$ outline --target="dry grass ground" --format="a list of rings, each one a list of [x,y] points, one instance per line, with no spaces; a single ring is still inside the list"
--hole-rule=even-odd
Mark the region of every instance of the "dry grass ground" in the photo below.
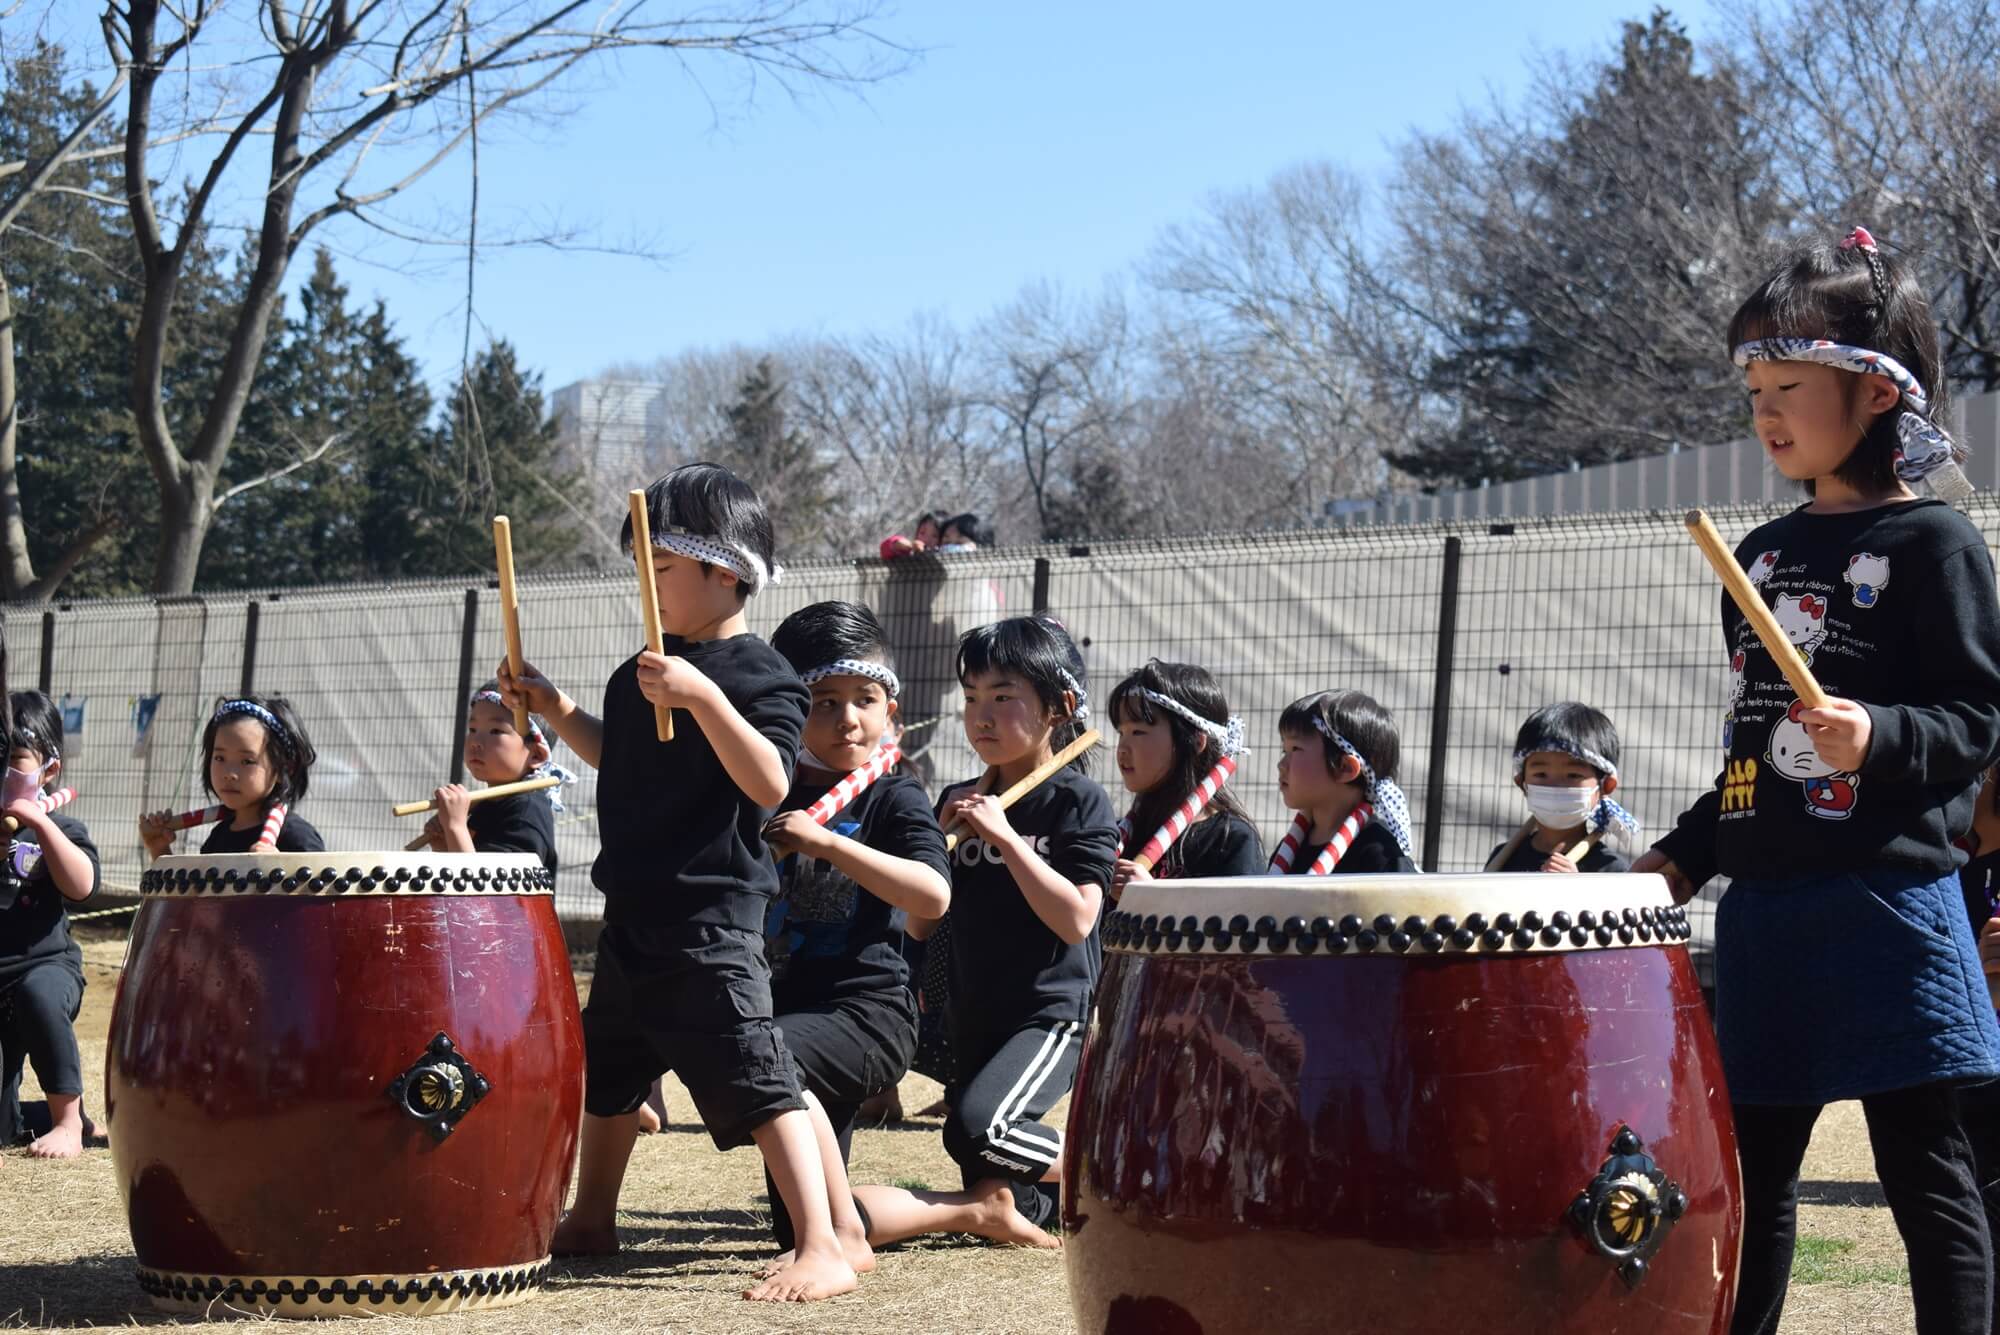
[[[681,1121],[666,1134],[640,1141],[625,1193],[625,1252],[613,1262],[558,1264],[543,1296],[508,1311],[434,1319],[427,1329],[497,1335],[510,1332],[646,1330],[724,1335],[811,1330],[816,1335],[976,1332],[1069,1335],[1073,1330],[1059,1254],[1000,1250],[951,1239],[889,1251],[858,1294],[810,1307],[778,1309],[740,1301],[744,1279],[767,1253],[760,1162],[751,1149],[718,1155],[702,1131]],[[131,1278],[133,1262],[108,1150],[95,1149],[73,1162],[35,1162],[16,1150],[0,1154],[0,1326],[70,1327],[168,1323],[148,1307]],[[1807,1163],[1801,1264],[1783,1328],[1787,1335],[1856,1335],[1913,1330],[1899,1242],[1876,1184],[1857,1107],[1842,1104],[1821,1120]],[[853,1171],[857,1180],[955,1186],[956,1170],[941,1150],[935,1122],[862,1132],[856,1138]],[[90,984],[80,1022],[88,1090],[101,1090],[103,1044],[123,941],[113,932],[85,945]],[[915,1075],[904,1084],[903,1102],[912,1111],[930,1104],[938,1087]],[[683,1091],[671,1090],[671,1108],[683,1120],[690,1106]],[[23,1098],[40,1098],[31,1077]]]

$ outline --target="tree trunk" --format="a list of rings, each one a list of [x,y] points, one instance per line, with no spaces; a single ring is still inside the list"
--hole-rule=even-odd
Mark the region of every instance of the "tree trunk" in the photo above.
[[[13,318],[10,293],[4,274],[0,274],[0,581],[8,598],[18,597],[18,591],[33,582],[34,574],[27,544],[16,465],[18,415]]]

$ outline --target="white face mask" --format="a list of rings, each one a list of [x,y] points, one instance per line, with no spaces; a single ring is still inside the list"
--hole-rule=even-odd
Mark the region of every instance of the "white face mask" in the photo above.
[[[1599,787],[1562,787],[1530,784],[1524,787],[1525,802],[1531,814],[1543,827],[1551,829],[1570,829],[1584,825],[1600,802]]]
[[[8,765],[4,773],[4,780],[0,780],[0,806],[34,798],[40,794],[43,778],[51,766],[45,764],[37,770],[20,770]]]

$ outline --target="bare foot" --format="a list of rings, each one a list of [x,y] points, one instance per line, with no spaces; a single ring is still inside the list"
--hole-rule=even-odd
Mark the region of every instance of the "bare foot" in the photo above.
[[[648,1135],[659,1133],[663,1127],[662,1119],[650,1103],[643,1103],[638,1110],[639,1126],[639,1134]]]
[[[1062,1245],[1061,1239],[1031,1222],[1016,1208],[1010,1184],[1003,1179],[988,1179],[977,1183],[970,1189],[978,1215],[968,1231],[1000,1243],[1038,1249],[1059,1249]]]
[[[943,1118],[948,1116],[950,1112],[950,1104],[945,1100],[941,1098],[920,1111],[915,1115],[920,1118]]]
[[[75,1158],[80,1156],[83,1148],[81,1123],[79,1118],[66,1124],[58,1124],[45,1134],[32,1142],[28,1148],[28,1154],[32,1157],[47,1159]]]
[[[615,1227],[583,1222],[572,1212],[564,1215],[555,1232],[551,1245],[551,1254],[560,1257],[589,1257],[614,1255],[621,1249]]]
[[[863,1231],[858,1228],[851,1234],[836,1229],[836,1238],[849,1265],[857,1275],[869,1273],[877,1267],[876,1259]],[[779,1274],[796,1261],[795,1251],[787,1250],[768,1261],[757,1271],[758,1279],[769,1279]]]
[[[842,1257],[830,1255],[801,1260],[796,1258],[782,1270],[745,1291],[746,1300],[772,1302],[792,1302],[821,1300],[852,1291],[858,1287],[858,1278],[854,1270]]]

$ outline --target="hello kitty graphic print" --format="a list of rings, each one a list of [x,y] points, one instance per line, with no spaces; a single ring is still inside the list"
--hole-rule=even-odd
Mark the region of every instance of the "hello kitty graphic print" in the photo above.
[[[1781,596],[1772,608],[1778,625],[1806,662],[1811,664],[1815,650],[1827,639],[1829,628],[1826,619],[1828,604],[1826,598],[1808,593],[1796,596]]]
[[[1850,559],[1845,576],[1847,582],[1852,588],[1852,601],[1856,607],[1871,608],[1875,606],[1883,589],[1889,584],[1890,566],[1888,558],[1870,553],[1858,553]]]
[[[1951,841],[1969,821],[1980,773],[2000,747],[2000,610],[1991,555],[1978,527],[1937,500],[1921,500],[1822,514],[1805,505],[1758,528],[1736,544],[1736,559],[1757,572],[1760,593],[1785,637],[1805,657],[1825,693],[1866,710],[1871,735],[1858,765],[1844,753],[1836,764],[1820,754],[1796,693],[1728,594],[1714,593],[1725,637],[1715,690],[1722,698],[1724,755],[1712,787],[1656,845],[1698,884],[1712,876],[1784,879],[1842,872],[1887,862],[1946,875],[1955,865]]]
[[[1762,552],[1749,566],[1746,572],[1752,584],[1761,587],[1766,583],[1776,567],[1780,554],[1776,549]]]
[[[1854,810],[1860,778],[1857,774],[1839,771],[1822,759],[1814,748],[1807,728],[1798,715],[1807,707],[1795,699],[1771,732],[1766,757],[1773,771],[1803,784],[1806,809],[1815,817],[1828,820],[1845,820]]]

